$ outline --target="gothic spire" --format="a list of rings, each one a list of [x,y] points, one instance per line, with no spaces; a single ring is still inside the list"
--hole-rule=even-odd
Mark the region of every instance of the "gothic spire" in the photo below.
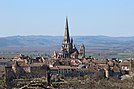
[[[64,42],[70,43],[70,39],[69,32],[68,22],[68,18],[66,16],[66,22],[65,29],[64,38]]]

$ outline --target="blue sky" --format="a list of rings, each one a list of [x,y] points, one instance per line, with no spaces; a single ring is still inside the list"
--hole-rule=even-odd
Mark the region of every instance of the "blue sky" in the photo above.
[[[87,36],[99,35],[114,36],[134,36],[134,0],[0,0],[0,37],[18,35],[44,35],[61,36],[64,34],[65,22],[65,17],[68,16],[69,22],[70,34],[74,36],[76,35]]]

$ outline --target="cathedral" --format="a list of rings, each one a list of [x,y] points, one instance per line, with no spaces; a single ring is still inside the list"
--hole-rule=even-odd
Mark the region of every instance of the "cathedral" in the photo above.
[[[68,23],[68,19],[66,16],[66,22],[65,27],[64,38],[62,43],[60,52],[58,52],[54,51],[53,58],[64,58],[62,59],[71,58],[84,58],[85,56],[85,48],[84,44],[81,44],[79,52],[78,50],[73,42],[73,41],[72,37],[70,40],[69,29]]]

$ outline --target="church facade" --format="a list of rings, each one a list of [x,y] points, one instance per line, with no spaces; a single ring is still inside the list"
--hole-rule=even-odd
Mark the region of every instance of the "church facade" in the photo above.
[[[53,58],[64,58],[62,59],[71,58],[84,58],[85,56],[85,48],[84,44],[81,44],[79,51],[78,50],[73,42],[73,38],[70,38],[69,32],[68,19],[66,16],[66,23],[65,27],[64,38],[62,43],[60,52],[58,52],[54,51]]]

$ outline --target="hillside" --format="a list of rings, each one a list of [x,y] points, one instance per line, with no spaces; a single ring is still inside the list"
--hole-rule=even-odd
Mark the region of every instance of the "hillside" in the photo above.
[[[9,37],[1,37],[0,40],[0,52],[11,51],[21,52],[28,51],[42,51],[51,53],[55,50],[60,50],[60,47],[63,40],[63,37],[61,36],[11,36]],[[89,53],[104,53],[102,54],[113,53],[111,54],[119,52],[120,53],[134,52],[134,37],[118,37],[100,36],[74,36],[73,38],[78,50],[81,43],[84,43],[86,47],[86,52]]]
[[[63,38],[62,36],[12,36],[8,37],[1,37],[0,40],[0,47],[7,47],[22,46],[40,46],[51,45],[55,44],[53,45],[58,45],[62,42]],[[73,38],[75,43],[78,44],[79,44],[83,43],[88,45],[95,44],[95,45],[100,44],[120,44],[125,45],[130,44],[134,42],[134,37],[116,37],[100,36],[74,36]]]

